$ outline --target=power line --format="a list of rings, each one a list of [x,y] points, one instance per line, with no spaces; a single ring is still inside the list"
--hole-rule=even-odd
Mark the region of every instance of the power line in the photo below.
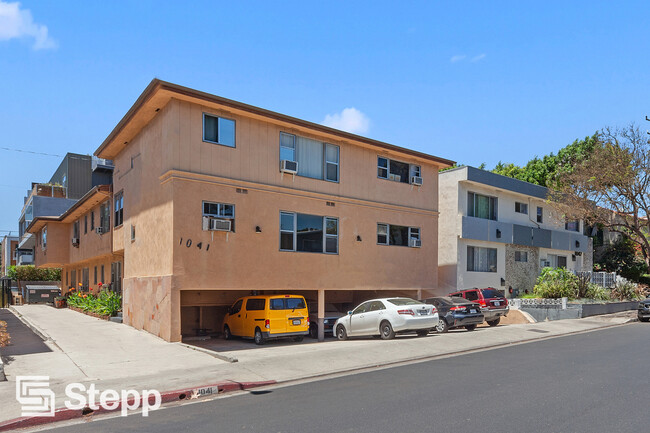
[[[42,152],[38,152],[26,150],[12,148],[4,147],[0,147],[0,150],[11,151],[23,153],[27,153],[31,154],[47,156],[58,157],[62,157],[61,155],[53,154]]]

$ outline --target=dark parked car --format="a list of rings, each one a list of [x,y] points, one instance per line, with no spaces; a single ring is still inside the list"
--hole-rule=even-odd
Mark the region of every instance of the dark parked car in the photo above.
[[[650,297],[649,297],[639,303],[638,310],[638,319],[643,322],[647,322],[650,321]]]
[[[480,289],[474,288],[451,293],[448,296],[457,297],[461,297],[467,300],[479,303],[485,317],[485,321],[491,326],[495,326],[499,324],[501,316],[507,316],[509,309],[508,302],[504,295],[499,291],[493,288],[486,288]]]
[[[333,333],[333,326],[337,319],[345,315],[345,313],[342,313],[333,305],[326,302],[325,307],[324,327],[325,337]],[[310,323],[309,334],[311,338],[318,339],[318,303],[309,303],[308,307]]]
[[[482,323],[484,319],[484,315],[481,311],[480,304],[466,300],[460,297],[434,297],[425,299],[423,303],[432,304],[437,308],[439,316],[439,321],[436,327],[437,332],[444,333],[451,329],[463,327],[469,331],[473,331],[477,325]]]

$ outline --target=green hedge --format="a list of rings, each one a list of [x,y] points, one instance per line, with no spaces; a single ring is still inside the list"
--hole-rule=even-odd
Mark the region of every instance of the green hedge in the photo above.
[[[21,281],[61,281],[61,269],[45,268],[37,268],[32,265],[27,265],[25,266],[10,266],[7,272],[7,276],[14,280]]]

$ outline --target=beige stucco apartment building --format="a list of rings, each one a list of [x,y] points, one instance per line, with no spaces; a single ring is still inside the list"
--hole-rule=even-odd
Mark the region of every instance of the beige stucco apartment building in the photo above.
[[[35,236],[35,266],[40,267],[62,268],[61,285],[63,294],[72,288],[86,290],[95,293],[105,287],[119,292],[121,288],[121,271],[123,259],[119,252],[113,252],[112,218],[112,189],[110,185],[98,185],[89,191],[64,213],[57,217],[42,216],[34,218],[25,231]]]
[[[438,169],[451,165],[451,161],[355,135],[154,79],[94,154],[114,161],[113,196],[113,254],[123,258],[123,308],[124,322],[173,342],[202,330],[220,333],[225,312],[236,298],[253,293],[302,293],[309,301],[318,301],[320,318],[324,315],[324,302],[346,305],[375,296],[400,293],[417,296],[433,293],[437,287],[438,221]]]

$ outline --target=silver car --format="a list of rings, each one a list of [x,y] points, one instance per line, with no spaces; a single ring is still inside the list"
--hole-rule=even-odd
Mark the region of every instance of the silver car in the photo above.
[[[335,336],[340,340],[344,340],[351,336],[374,336],[378,335],[383,339],[393,339],[396,333],[416,332],[418,336],[426,336],[437,324],[439,319],[436,307],[409,298],[395,297],[370,300],[362,303],[345,316],[339,318],[334,325]]]

